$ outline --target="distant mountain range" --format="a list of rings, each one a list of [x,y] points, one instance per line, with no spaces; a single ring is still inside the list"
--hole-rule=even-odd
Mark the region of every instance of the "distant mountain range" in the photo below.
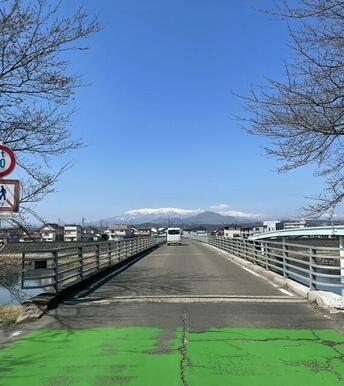
[[[163,225],[201,225],[205,224],[214,225],[223,225],[237,223],[237,224],[250,223],[255,223],[259,221],[257,218],[242,217],[230,216],[210,211],[203,211],[197,214],[189,216],[173,216],[173,213],[158,217],[150,215],[127,215],[111,217],[94,222],[91,224],[96,225],[102,224],[104,225],[120,223],[131,224],[135,225],[147,223]]]

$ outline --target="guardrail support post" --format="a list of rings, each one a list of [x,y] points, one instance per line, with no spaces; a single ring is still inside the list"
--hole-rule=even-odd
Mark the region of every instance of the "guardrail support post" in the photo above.
[[[100,257],[100,248],[99,244],[96,244],[96,262],[97,272],[99,272],[100,268],[100,261],[99,263]]]
[[[246,239],[243,239],[242,243],[243,245],[242,250],[244,257],[245,260],[248,260],[247,249],[247,243]]]
[[[108,265],[111,266],[112,264],[112,244],[110,241],[108,244]]]
[[[79,265],[79,269],[80,279],[83,280],[84,278],[84,274],[83,270],[84,272],[83,265],[83,249],[81,245],[79,248],[78,246],[78,255]]]
[[[287,264],[288,260],[288,245],[286,245],[285,240],[285,238],[282,239],[283,247],[283,254],[282,252],[283,258],[283,274],[284,278],[288,278],[288,268],[286,264]]]
[[[339,236],[339,245],[340,249],[339,254],[340,252],[340,266],[341,282],[343,286],[342,285],[341,291],[341,295],[344,296],[344,236]]]
[[[54,287],[56,293],[58,293],[59,288],[58,283],[58,252],[59,251],[56,250],[52,251],[54,266],[54,283],[53,287]]]
[[[316,263],[316,249],[310,248],[309,251],[309,287],[311,290],[315,290],[316,288],[316,283],[315,285],[316,279],[316,271],[314,266]]]
[[[271,259],[271,250],[269,245],[267,241],[264,245],[265,257],[267,263],[270,264],[271,264],[270,257]],[[269,265],[268,264],[266,269],[271,270],[271,266]]]
[[[24,283],[25,277],[24,277],[25,261],[25,252],[22,252],[22,264],[21,279],[21,284],[22,288],[24,287]]]

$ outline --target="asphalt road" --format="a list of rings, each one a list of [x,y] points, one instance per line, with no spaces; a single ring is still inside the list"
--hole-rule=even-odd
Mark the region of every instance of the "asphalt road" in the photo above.
[[[5,340],[6,348],[0,352],[0,367],[5,368],[0,385],[22,385],[30,376],[34,385],[115,385],[119,384],[138,385],[216,385],[221,384],[254,385],[335,385],[344,383],[343,346],[343,317],[324,315],[293,293],[270,283],[229,260],[222,252],[198,242],[185,239],[182,246],[162,246],[143,257],[123,272],[111,276],[87,293],[80,293],[68,299],[37,322],[19,329]],[[19,332],[24,338],[17,340]],[[1,357],[6,363],[1,367]]]

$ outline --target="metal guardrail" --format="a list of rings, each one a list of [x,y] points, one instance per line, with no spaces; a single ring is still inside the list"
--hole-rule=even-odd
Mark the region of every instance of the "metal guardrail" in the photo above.
[[[284,277],[294,280],[309,287],[310,289],[327,290],[344,296],[344,255],[344,250],[339,248],[329,247],[322,247],[273,241],[251,240],[239,238],[230,238],[209,236],[209,244],[233,255],[244,259],[279,274]]]
[[[131,257],[139,254],[165,242],[167,239],[160,237],[137,237],[115,241],[95,243],[78,246],[64,247],[60,248],[25,251],[22,255],[22,289],[44,289],[46,292],[57,293],[91,276],[117,264]]]

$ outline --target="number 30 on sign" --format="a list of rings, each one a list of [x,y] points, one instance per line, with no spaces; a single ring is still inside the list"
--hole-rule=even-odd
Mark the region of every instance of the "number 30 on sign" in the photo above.
[[[14,170],[16,162],[14,152],[10,149],[4,145],[0,145],[0,178],[4,177],[8,175]]]

